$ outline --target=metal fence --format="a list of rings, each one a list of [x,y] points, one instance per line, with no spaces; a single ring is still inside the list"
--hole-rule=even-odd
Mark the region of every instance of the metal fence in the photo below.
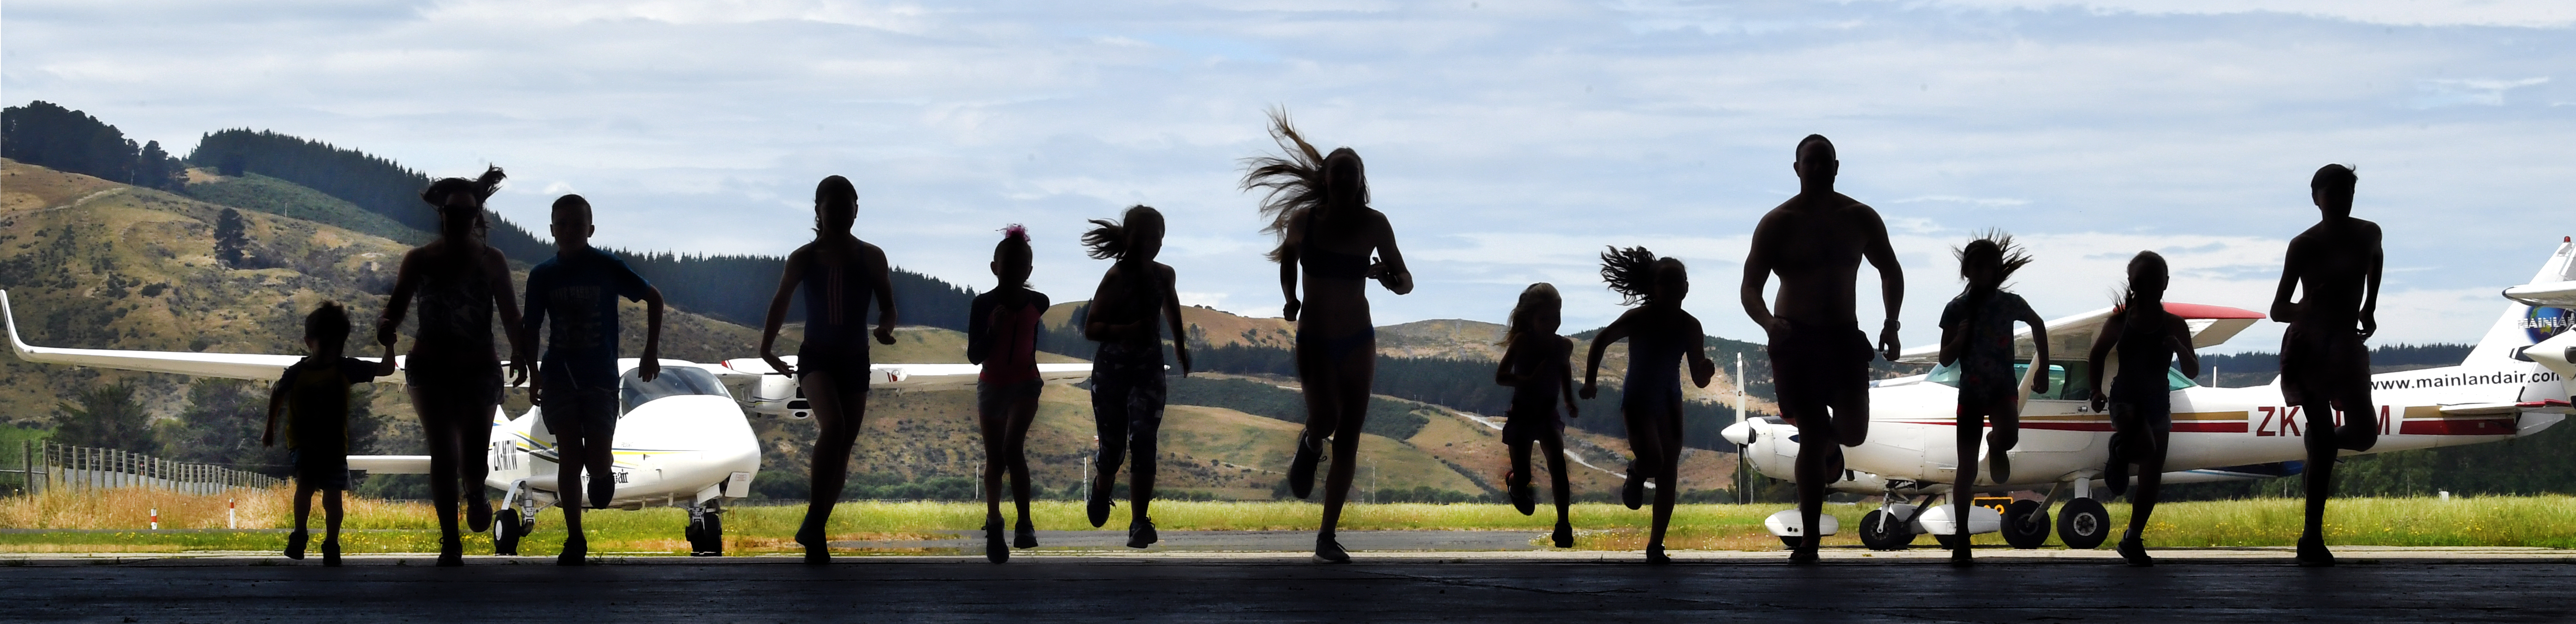
[[[23,444],[16,465],[0,466],[0,473],[16,476],[22,491],[30,494],[58,488],[75,489],[99,489],[125,487],[142,487],[197,494],[210,494],[233,488],[268,488],[286,483],[282,478],[210,464],[178,462],[126,451],[29,441]]]

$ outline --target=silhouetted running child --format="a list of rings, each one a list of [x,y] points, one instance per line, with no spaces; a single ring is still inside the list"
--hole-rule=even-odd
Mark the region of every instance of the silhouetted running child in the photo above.
[[[1600,331],[1589,349],[1581,394],[1586,400],[1597,395],[1597,375],[1601,358],[1610,344],[1628,339],[1630,354],[1624,380],[1622,409],[1634,460],[1629,466],[1621,494],[1624,505],[1633,510],[1643,505],[1646,480],[1651,479],[1656,483],[1646,560],[1653,564],[1670,563],[1662,545],[1678,490],[1677,473],[1682,447],[1682,395],[1679,373],[1686,355],[1694,386],[1705,388],[1715,371],[1715,363],[1706,356],[1701,322],[1680,307],[1689,288],[1685,265],[1675,258],[1659,258],[1643,247],[1621,248],[1602,253],[1602,277],[1612,290],[1623,295],[1623,304],[1640,304]]]
[[[1283,110],[1270,112],[1272,137],[1285,157],[1260,156],[1248,159],[1243,189],[1267,189],[1260,212],[1271,221],[1262,231],[1280,235],[1279,244],[1266,257],[1280,264],[1280,285],[1286,300],[1282,317],[1297,324],[1294,352],[1307,416],[1286,478],[1291,492],[1302,499],[1311,494],[1314,472],[1330,439],[1332,457],[1314,560],[1320,563],[1349,563],[1349,556],[1334,537],[1355,471],[1356,454],[1369,404],[1377,354],[1365,286],[1371,278],[1399,296],[1411,292],[1414,286],[1385,214],[1372,208],[1362,159],[1348,147],[1321,154],[1292,128]],[[1301,268],[1304,301],[1299,298]]]
[[[857,212],[856,190],[848,179],[834,174],[819,182],[815,194],[815,239],[789,255],[777,290],[765,316],[760,355],[779,374],[796,376],[818,427],[812,463],[808,508],[795,540],[806,548],[806,564],[829,563],[827,522],[846,484],[849,459],[862,425],[871,378],[867,310],[873,300],[880,313],[873,337],[881,344],[894,344],[893,328],[899,323],[886,258],[882,250],[851,235]],[[804,338],[793,367],[773,354],[773,346],[791,302],[801,287],[805,306]]]
[[[595,230],[591,206],[580,195],[564,195],[553,203],[550,228],[559,253],[532,269],[527,286],[523,344],[535,345],[548,317],[555,321],[537,374],[531,381],[530,393],[549,432],[556,438],[559,459],[558,492],[568,534],[558,565],[583,565],[587,540],[582,528],[583,507],[604,508],[613,500],[614,484],[610,471],[619,409],[620,372],[616,362],[619,342],[618,298],[647,303],[647,337],[638,363],[637,378],[648,383],[659,377],[658,344],[663,308],[662,294],[618,258],[588,245]],[[583,473],[591,476],[584,489]]]
[[[1175,271],[1156,260],[1165,232],[1165,220],[1155,208],[1139,205],[1127,209],[1120,221],[1092,220],[1097,226],[1081,238],[1091,257],[1116,261],[1103,276],[1085,313],[1084,337],[1100,343],[1093,359],[1092,401],[1099,444],[1096,477],[1087,498],[1087,517],[1096,528],[1105,524],[1110,512],[1114,477],[1122,460],[1131,457],[1129,548],[1147,548],[1159,539],[1148,512],[1155,480],[1157,438],[1165,406],[1166,384],[1159,324],[1167,322],[1175,339],[1186,335],[1175,287]],[[1185,345],[1178,341],[1172,346],[1182,375],[1187,376],[1191,361]]]
[[[2031,326],[2034,348],[2032,393],[2048,391],[2049,344],[2044,320],[2018,295],[2002,289],[2004,281],[2032,260],[2005,235],[1998,233],[1975,239],[1957,251],[1967,288],[1945,308],[1939,324],[1943,331],[1939,360],[1943,366],[1956,366],[1960,373],[1956,420],[1957,478],[1951,497],[1959,546],[1952,551],[1952,562],[1963,565],[1972,561],[1968,545],[1971,505],[1978,468],[1979,436],[1991,418],[1987,455],[1993,483],[2005,483],[2011,477],[2007,452],[2017,445],[2020,402],[2019,381],[2014,375],[2015,335],[2012,325],[2017,321]]]
[[[1507,348],[1496,370],[1496,383],[1514,388],[1509,412],[1506,416],[1502,437],[1509,450],[1512,469],[1505,479],[1512,504],[1524,515],[1534,514],[1535,504],[1531,451],[1534,440],[1544,451],[1552,482],[1557,519],[1552,538],[1556,547],[1571,548],[1574,537],[1569,518],[1570,488],[1565,462],[1562,419],[1558,418],[1557,403],[1563,403],[1566,417],[1577,416],[1570,362],[1573,341],[1557,334],[1561,321],[1562,297],[1551,283],[1539,283],[1526,287],[1510,317],[1503,344]]]
[[[501,355],[494,347],[493,316],[497,310],[503,328],[521,325],[506,257],[497,249],[486,245],[484,203],[506,176],[496,165],[474,180],[447,178],[434,181],[420,196],[439,209],[439,238],[405,253],[391,296],[377,326],[377,341],[391,349],[404,316],[417,297],[419,321],[412,350],[405,365],[407,386],[431,457],[431,489],[442,532],[439,566],[462,566],[462,546],[457,521],[459,498],[463,501],[466,526],[476,533],[486,531],[493,519],[484,481],[489,465],[482,459],[503,387]],[[504,331],[513,354],[508,368],[513,384],[527,377],[528,350],[516,331]]]
[[[2375,308],[2382,272],[2382,232],[2375,223],[2350,217],[2357,176],[2350,167],[2328,163],[2311,176],[2312,201],[2322,213],[2320,222],[2291,240],[2270,317],[2290,325],[2284,335],[2280,359],[2280,383],[2286,403],[2304,412],[2307,460],[2304,465],[2305,519],[2296,558],[2301,566],[2332,566],[2336,561],[2323,542],[2322,524],[2338,450],[2366,451],[2374,447],[2381,425],[2373,407],[2367,339],[2376,332]],[[2292,300],[2293,290],[2304,290],[2300,299]]]
[[[286,412],[286,433],[295,475],[295,530],[289,535],[284,554],[291,559],[303,559],[309,537],[306,526],[314,493],[321,492],[326,515],[326,536],[321,547],[325,566],[340,566],[339,535],[343,512],[343,493],[348,487],[348,421],[352,384],[365,383],[394,372],[394,361],[388,348],[387,356],[373,364],[343,355],[351,324],[344,308],[336,302],[326,302],[307,316],[304,342],[309,356],[288,367],[272,390],[261,445],[273,446],[280,412]]]
[[[999,282],[993,290],[975,296],[970,306],[967,358],[982,367],[977,386],[978,417],[987,457],[982,477],[988,512],[985,533],[988,559],[996,564],[1008,561],[1009,553],[1001,537],[1002,521],[999,502],[1003,494],[1001,479],[1006,471],[1010,479],[1010,494],[1018,512],[1014,547],[1031,548],[1038,546],[1030,514],[1031,483],[1024,450],[1028,429],[1032,424],[1043,384],[1036,365],[1036,338],[1041,329],[1041,318],[1051,305],[1047,295],[1030,289],[1027,282],[1032,271],[1033,253],[1025,228],[1015,224],[1005,229],[1003,238],[995,247],[991,270]]]
[[[2137,488],[2132,495],[2128,530],[2115,548],[2131,566],[2154,565],[2143,545],[2143,533],[2158,501],[2171,428],[2170,373],[2178,357],[2183,376],[2196,378],[2199,366],[2185,319],[2165,311],[2161,300],[2168,283],[2168,269],[2163,257],[2151,251],[2142,251],[2128,264],[2128,285],[2119,308],[2108,318],[2088,356],[2092,392],[2091,407],[2098,412],[2107,410],[2114,427],[2104,479],[2114,497],[2128,488],[2132,463],[2137,467]],[[2106,393],[2102,381],[2106,363],[2116,363],[2118,373]],[[2118,354],[2115,362],[2106,362],[2116,348]]]
[[[1738,296],[1749,318],[1765,329],[1781,416],[1799,429],[1795,473],[1805,540],[1791,552],[1792,563],[1817,563],[1818,526],[1827,487],[1844,473],[1842,449],[1864,444],[1869,426],[1869,365],[1874,356],[1869,335],[1858,328],[1855,302],[1856,272],[1864,259],[1878,270],[1886,318],[1875,349],[1893,361],[1901,350],[1898,319],[1904,291],[1903,272],[1878,214],[1870,207],[1834,190],[1839,165],[1832,142],[1817,134],[1801,139],[1793,167],[1801,184],[1801,192],[1764,215],[1754,232]],[[1775,272],[1781,281],[1773,306],[1762,299],[1768,281]]]

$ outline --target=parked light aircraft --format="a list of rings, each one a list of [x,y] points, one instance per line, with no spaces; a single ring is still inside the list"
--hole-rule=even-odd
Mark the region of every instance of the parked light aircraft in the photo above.
[[[2504,291],[2511,304],[2459,366],[2372,375],[2380,437],[2370,453],[2483,443],[2533,435],[2565,419],[2576,396],[2576,332],[2567,331],[2576,320],[2576,243],[2563,242],[2530,282]],[[2017,548],[2038,548],[2051,534],[2047,501],[2061,491],[2072,492],[2056,516],[2055,531],[2068,548],[2093,549],[2106,539],[2112,524],[2092,492],[2103,471],[2112,427],[2107,415],[2089,409],[2085,355],[2113,309],[2106,308],[2049,321],[2051,390],[2037,396],[2028,392],[2034,348],[2026,329],[2016,342],[2024,404],[2019,446],[2009,451],[2012,483],[1991,483],[1991,471],[1980,471],[1977,492],[2048,491],[2042,500],[2017,500],[2001,511],[1974,507],[1968,520],[1973,533],[2000,532]],[[1934,496],[1952,495],[1957,459],[1954,431],[1958,372],[1939,366],[1927,374],[1877,381],[1870,391],[1872,429],[1864,445],[1845,449],[1846,471],[1830,490],[1884,496],[1882,506],[1862,518],[1859,536],[1872,549],[1901,549],[1926,532],[1947,543],[1955,527],[1951,504],[1928,505]],[[2173,425],[2164,483],[2184,483],[2296,475],[2304,458],[2301,406],[2286,405],[2278,381],[2264,387],[2202,388],[2176,370],[2170,373]],[[1795,427],[1773,417],[1730,424],[1721,434],[1743,448],[1746,461],[1761,474],[1794,481]],[[2264,318],[2260,313],[2219,306],[2167,303],[2167,310],[2188,320],[2195,347],[2214,346]],[[1794,540],[1801,527],[1793,510],[1774,515],[1768,524],[1775,535]],[[1905,351],[1899,362],[1937,364],[1937,345]],[[1838,528],[1825,523],[1818,532],[1832,535]]]
[[[638,358],[621,359],[620,420],[612,442],[614,494],[606,506],[633,510],[652,505],[688,507],[691,519],[684,531],[695,555],[721,555],[721,514],[728,501],[746,497],[761,465],[761,452],[745,413],[802,419],[810,417],[807,404],[793,379],[776,373],[760,358],[734,359],[712,365],[664,358],[657,379],[645,383],[637,373]],[[487,486],[506,492],[492,528],[498,553],[515,554],[518,539],[533,530],[535,514],[558,503],[558,465],[554,439],[533,407],[515,419],[497,408],[486,452]],[[5,290],[0,292],[0,315],[5,315],[12,348],[21,359],[31,362],[272,382],[302,356],[53,348],[32,346],[20,339]],[[981,368],[971,364],[874,364],[871,388],[912,391],[972,388]],[[426,474],[429,470],[428,455],[351,455],[350,469],[387,474]],[[1070,381],[1089,376],[1089,363],[1038,364],[1046,381]],[[403,370],[377,382],[401,383]],[[793,366],[796,357],[781,357]]]

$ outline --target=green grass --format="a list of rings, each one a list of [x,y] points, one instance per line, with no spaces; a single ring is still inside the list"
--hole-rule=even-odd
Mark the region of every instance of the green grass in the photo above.
[[[2454,546],[2530,546],[2576,549],[2576,523],[2562,521],[2576,510],[2576,496],[2466,498],[2445,502],[2432,499],[2354,499],[2334,501],[2329,513],[2328,542],[2337,545]],[[2291,498],[2175,503],[2161,506],[2148,533],[2149,544],[2159,547],[2289,546],[2299,534],[2300,502]],[[272,550],[282,547],[284,535],[274,530],[177,532],[114,529],[0,534],[0,552]],[[835,540],[882,541],[937,539],[978,529],[984,520],[982,504],[949,502],[849,502],[838,506],[828,527]],[[1547,530],[1553,521],[1548,513],[1524,517],[1503,504],[1357,504],[1346,507],[1342,530]],[[1165,502],[1153,506],[1158,528],[1165,530],[1316,530],[1321,506],[1306,502]],[[1669,545],[1684,549],[1774,549],[1779,543],[1761,530],[1762,519],[1789,506],[1782,504],[1680,506],[1675,511]],[[685,511],[672,507],[633,511],[593,511],[584,515],[593,552],[680,554]],[[377,503],[372,514],[353,514],[345,524],[344,552],[430,552],[436,549],[436,529],[424,504]],[[803,505],[739,507],[725,515],[729,554],[795,553],[791,537],[805,513]],[[1629,550],[1642,547],[1648,514],[1608,504],[1579,504],[1571,512],[1586,549]],[[1040,501],[1033,505],[1033,519],[1040,530],[1090,530],[1077,501]],[[523,543],[522,555],[552,555],[565,536],[560,510],[548,510],[539,517],[537,532]],[[1868,506],[1835,504],[1827,509],[1852,527]],[[491,552],[488,536],[471,536],[467,552]],[[2114,523],[2126,523],[2127,506],[2110,505]],[[1856,545],[1848,530],[1827,544]],[[1105,529],[1123,529],[1124,509]],[[1987,534],[1978,543],[2001,543],[1999,536]],[[878,548],[873,552],[905,552],[899,548]]]

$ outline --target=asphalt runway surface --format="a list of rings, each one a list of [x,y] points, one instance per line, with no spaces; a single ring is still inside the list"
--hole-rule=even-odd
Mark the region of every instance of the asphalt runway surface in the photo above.
[[[434,568],[424,555],[358,555],[336,570],[259,553],[172,555],[13,555],[0,561],[0,620],[134,622],[289,621],[592,621],[791,622],[838,621],[1622,621],[2037,622],[2541,622],[2576,620],[2576,567],[2567,551],[2540,549],[2346,549],[2341,568],[2297,568],[2282,549],[2170,550],[2155,568],[2128,568],[2097,551],[1981,551],[1980,566],[1952,569],[1937,548],[1891,554],[1831,549],[1824,565],[1788,566],[1780,553],[1676,553],[1680,563],[1648,567],[1635,552],[1356,552],[1354,565],[1316,565],[1294,552],[1074,551],[1016,556],[1004,566],[956,556],[844,556],[823,567],[783,557],[601,557],[589,568],[556,568],[550,558],[471,557],[465,568]]]

